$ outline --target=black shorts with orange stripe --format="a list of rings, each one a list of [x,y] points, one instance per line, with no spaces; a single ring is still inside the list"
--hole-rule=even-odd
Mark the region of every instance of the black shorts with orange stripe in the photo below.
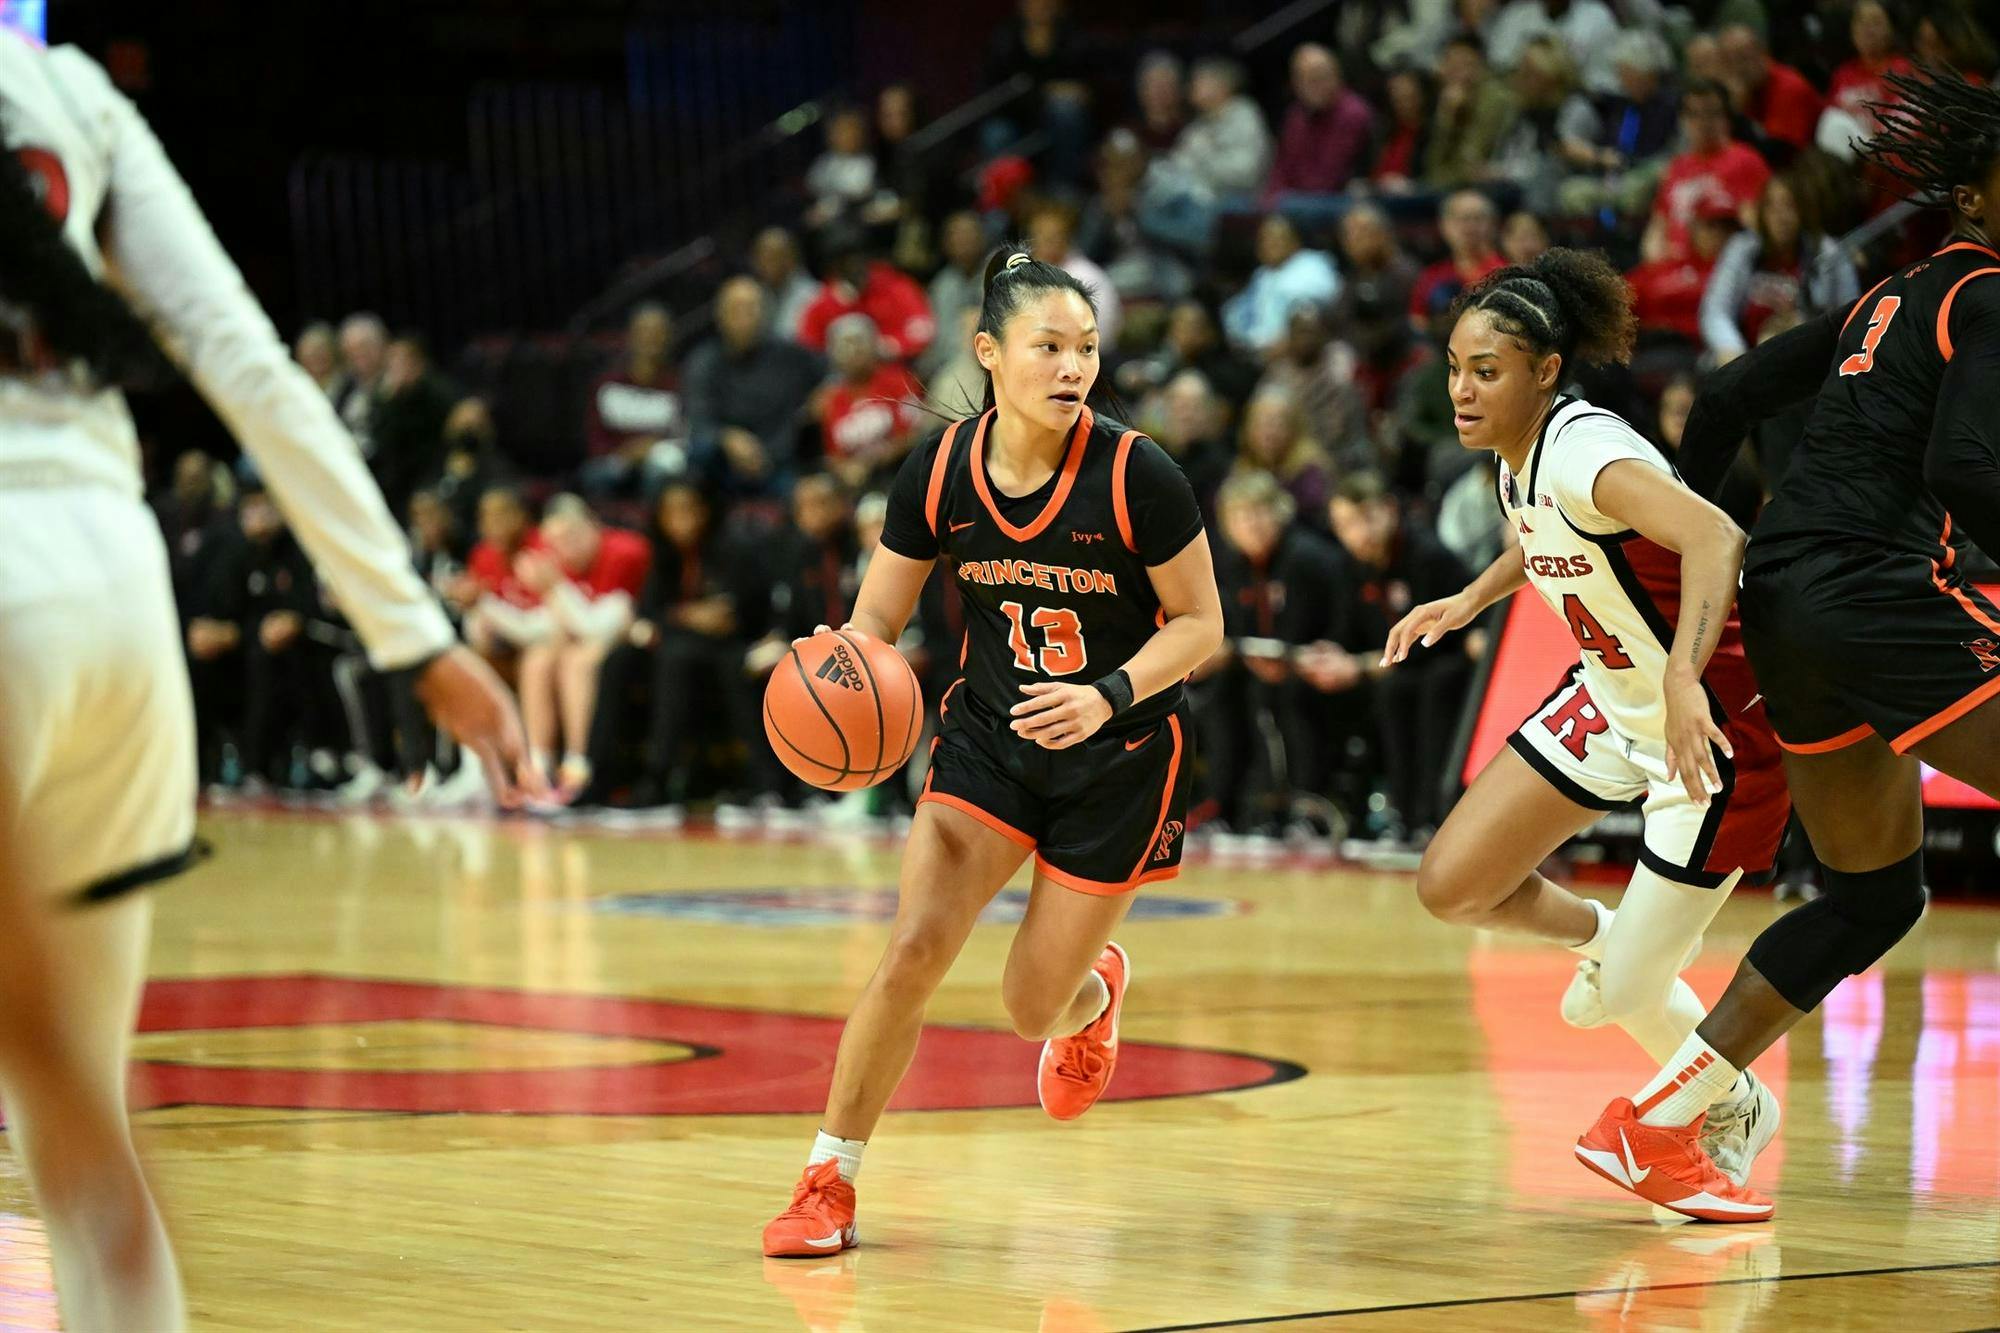
[[[1935,560],[1846,541],[1824,541],[1818,546],[1760,555],[1752,542],[1740,599],[1744,643],[1781,745],[1795,753],[1825,753],[1878,734],[1900,754],[2000,692],[2000,609],[1963,579],[1947,546]]]
[[[1021,738],[960,684],[947,693],[922,802],[940,803],[968,815],[1034,853],[1037,872],[1070,889],[1113,896],[1179,874],[1191,778],[1193,734],[1188,704],[1134,728],[1106,728],[1074,746],[1051,751]]]

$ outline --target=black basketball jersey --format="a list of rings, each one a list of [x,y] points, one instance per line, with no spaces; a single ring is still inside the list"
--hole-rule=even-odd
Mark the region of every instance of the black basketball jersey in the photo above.
[[[1940,417],[1964,405],[1939,400],[1949,366],[1979,317],[1978,338],[1985,341],[1992,311],[2000,307],[2000,252],[1962,240],[1893,273],[1864,295],[1848,313],[1804,434],[1774,498],[1755,525],[1749,562],[1794,557],[1802,548],[1830,537],[1858,540],[1883,550],[1937,558],[1953,534],[1947,510],[1953,496],[1934,492],[1933,437]]]
[[[963,599],[966,636],[961,648],[964,689],[999,718],[1024,699],[1020,686],[1041,681],[1087,684],[1125,665],[1166,621],[1146,569],[1168,562],[1202,534],[1202,517],[1191,487],[1173,460],[1148,437],[1083,409],[1061,464],[1046,484],[1027,496],[1007,497],[992,484],[984,459],[993,411],[955,423],[906,459],[892,491],[881,541],[887,549],[915,560],[940,559],[940,574],[955,581]],[[1119,731],[1153,725],[1179,705],[1183,691],[1179,683],[1134,705],[1111,726]]]

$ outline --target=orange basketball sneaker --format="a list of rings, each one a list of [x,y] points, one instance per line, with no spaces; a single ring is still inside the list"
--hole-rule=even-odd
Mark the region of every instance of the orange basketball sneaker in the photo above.
[[[840,1177],[838,1161],[829,1160],[806,1169],[794,1191],[791,1205],[763,1229],[763,1253],[770,1257],[813,1257],[835,1255],[859,1243],[855,1221],[856,1201],[854,1186]]]
[[[1049,1039],[1044,1046],[1038,1069],[1038,1094],[1042,1107],[1054,1118],[1061,1121],[1077,1119],[1094,1105],[1110,1083],[1118,1056],[1118,1024],[1124,996],[1132,972],[1126,952],[1114,942],[1107,945],[1092,969],[1106,982],[1109,998],[1104,1010],[1096,1020],[1074,1035]]]
[[[1700,1221],[1733,1223],[1766,1221],[1773,1215],[1775,1204],[1769,1197],[1729,1180],[1701,1148],[1699,1139],[1706,1116],[1680,1127],[1643,1125],[1630,1098],[1612,1100],[1595,1125],[1578,1140],[1575,1153],[1586,1167],[1615,1184],[1669,1210]]]

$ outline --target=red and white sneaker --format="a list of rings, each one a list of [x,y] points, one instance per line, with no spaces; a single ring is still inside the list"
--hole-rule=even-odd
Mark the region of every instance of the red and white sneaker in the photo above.
[[[763,1229],[763,1253],[770,1257],[815,1257],[835,1255],[859,1244],[855,1221],[856,1201],[854,1186],[840,1177],[838,1161],[831,1160],[806,1168],[794,1192],[791,1205]]]
[[[1045,1042],[1038,1069],[1038,1094],[1041,1105],[1050,1116],[1062,1122],[1078,1118],[1093,1106],[1111,1082],[1118,1055],[1118,1026],[1122,1003],[1132,972],[1126,952],[1114,942],[1107,945],[1092,969],[1105,980],[1110,998],[1102,1014],[1083,1030],[1071,1036],[1054,1038]]]
[[[1612,1101],[1594,1125],[1577,1142],[1575,1154],[1585,1166],[1611,1182],[1661,1207],[1695,1220],[1730,1223],[1766,1221],[1773,1215],[1775,1204],[1769,1197],[1729,1180],[1702,1149],[1700,1142],[1705,1116],[1678,1128],[1642,1124],[1629,1097]]]

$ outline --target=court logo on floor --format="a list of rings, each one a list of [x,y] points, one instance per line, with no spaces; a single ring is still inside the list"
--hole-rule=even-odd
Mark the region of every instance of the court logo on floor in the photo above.
[[[893,919],[897,901],[895,890],[825,887],[635,893],[595,900],[590,908],[601,913],[763,926],[831,925],[859,922],[885,922]],[[1147,891],[1135,898],[1127,919],[1135,921],[1171,921],[1237,916],[1248,912],[1248,904],[1237,900],[1197,898]],[[979,918],[983,924],[1014,924],[1023,918],[1031,895],[1026,889],[1004,889]]]

